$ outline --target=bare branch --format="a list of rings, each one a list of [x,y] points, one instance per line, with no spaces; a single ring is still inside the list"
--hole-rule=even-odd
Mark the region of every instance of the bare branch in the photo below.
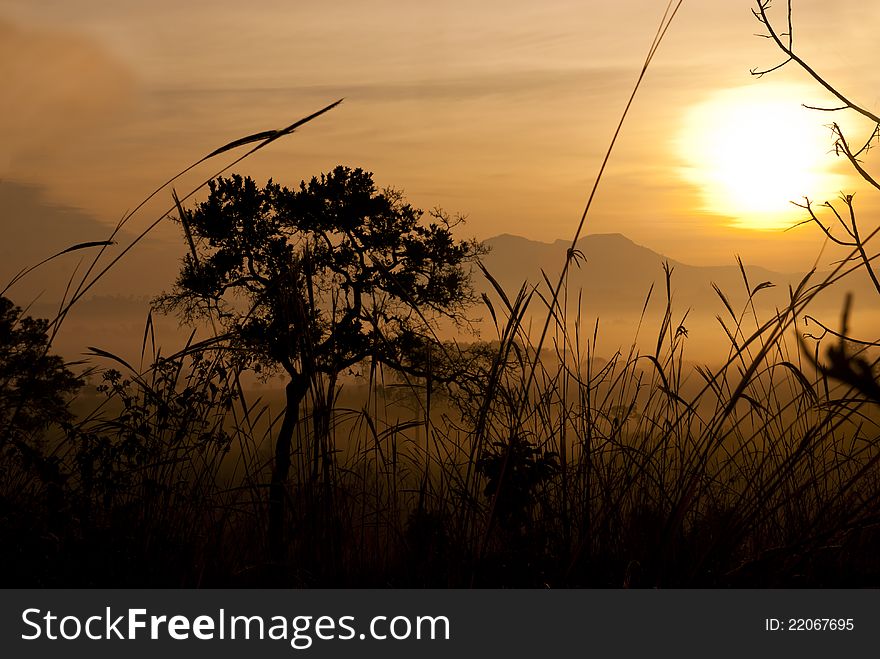
[[[841,106],[828,108],[816,106],[805,104],[800,104],[806,109],[807,109],[825,112],[835,112],[849,109],[849,106]]]
[[[847,158],[863,179],[877,189],[880,190],[880,183],[869,173],[864,168],[856,156],[851,150],[839,126],[834,124],[835,130],[838,136],[837,145],[839,149]]]
[[[757,9],[752,12],[759,21],[767,28],[769,35],[781,50],[790,60],[795,62],[818,83],[841,102],[849,108],[869,119],[875,124],[880,124],[880,116],[858,105],[845,96],[829,83],[805,61],[794,53],[791,35],[791,1],[788,2],[789,39],[787,44],[782,41],[780,34],[776,32],[766,12],[771,4],[765,0],[760,0],[756,3]],[[763,73],[753,73],[760,77]],[[778,69],[778,66],[767,71]]]
[[[864,244],[859,235],[858,226],[852,201],[854,195],[846,195],[844,199],[850,214],[850,222],[852,229],[852,235],[860,256],[864,263],[866,269],[876,290],[880,295],[880,282],[878,279],[865,250]]]
[[[805,209],[808,213],[810,218],[799,223],[797,226],[813,222],[819,227],[829,240],[839,245],[847,247],[855,247],[853,243],[840,240],[833,235],[828,227],[821,222],[813,210],[811,201],[807,198],[805,198],[805,203],[803,204],[792,202],[797,207]]]
[[[762,77],[767,74],[775,71],[780,69],[790,62],[792,61],[792,57],[790,57],[778,65],[767,69],[760,70],[756,69],[750,69],[750,74],[758,78]]]
[[[873,130],[871,134],[863,146],[857,151],[853,154],[857,157],[866,152],[871,148],[871,143],[876,139],[880,139],[880,125],[876,125]]]
[[[817,336],[812,333],[804,333],[805,338],[810,338],[816,340],[820,340],[826,336],[830,335],[848,342],[868,347],[880,347],[880,342],[876,341],[866,341],[852,338],[851,336],[843,334],[830,328],[811,315],[807,315],[803,318],[808,325],[811,322],[822,329],[822,334]]]

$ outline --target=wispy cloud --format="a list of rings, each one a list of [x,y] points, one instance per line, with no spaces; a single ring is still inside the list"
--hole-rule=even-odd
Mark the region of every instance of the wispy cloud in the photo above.
[[[61,146],[76,140],[126,107],[133,97],[134,81],[129,71],[95,43],[75,35],[20,27],[0,19],[0,78],[4,85],[4,92],[0,99],[0,172],[5,173],[22,161],[36,158],[45,159]]]
[[[377,79],[373,81],[354,80],[323,84],[293,84],[288,86],[202,87],[198,85],[169,86],[154,91],[158,94],[168,95],[181,99],[202,100],[227,96],[241,102],[251,102],[254,96],[309,98],[322,98],[336,94],[362,101],[378,100],[384,102],[415,100],[469,100],[500,96],[518,100],[528,96],[558,93],[570,94],[585,90],[598,94],[622,88],[632,72],[622,67],[600,67],[600,68],[528,70],[500,72],[483,72],[452,77],[442,76],[395,81]]]

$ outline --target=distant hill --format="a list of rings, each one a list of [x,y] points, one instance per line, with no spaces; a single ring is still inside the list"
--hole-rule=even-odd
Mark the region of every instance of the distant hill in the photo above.
[[[80,210],[50,202],[41,188],[3,179],[0,186],[0,290],[19,271],[73,245],[85,242],[106,240],[113,227]],[[102,295],[152,296],[172,283],[178,267],[178,261],[184,250],[183,244],[177,245],[160,242],[149,237],[119,261],[95,292]],[[39,295],[43,301],[57,302],[78,263],[89,264],[98,251],[93,248],[68,254],[40,267],[11,291],[17,302],[25,304]],[[123,230],[115,238],[116,244],[105,251],[103,263],[107,263],[133,239],[133,233]],[[142,223],[137,226],[138,231],[143,229]]]
[[[585,258],[569,271],[569,285],[583,289],[592,302],[606,309],[630,309],[632,303],[643,302],[651,285],[655,284],[655,293],[661,293],[660,284],[665,286],[664,261],[673,269],[673,287],[676,300],[687,305],[701,305],[718,299],[711,286],[713,281],[731,298],[746,297],[742,275],[738,265],[703,267],[683,264],[635,243],[619,233],[588,235],[578,241],[577,248]],[[533,283],[542,281],[542,269],[555,284],[571,241],[558,240],[553,243],[544,243],[506,234],[485,241],[491,250],[484,263],[495,278],[513,288],[526,279]],[[789,283],[795,283],[804,275],[777,273],[757,266],[745,266],[751,287],[766,280],[784,288]]]
[[[731,317],[713,284],[722,291],[735,313],[740,314],[746,308],[748,297],[742,271],[732,255],[731,264],[707,267],[689,265],[668,258],[617,233],[588,235],[578,241],[577,248],[585,257],[570,268],[568,280],[569,319],[572,324],[580,292],[582,315],[581,326],[591,328],[598,317],[606,351],[630,344],[649,290],[653,289],[641,335],[648,346],[654,339],[665,309],[666,287],[663,265],[667,262],[672,272],[671,286],[674,321],[678,322],[687,313],[684,325],[688,330],[691,347],[696,355],[706,354],[727,341],[715,316],[720,316],[727,322]],[[512,299],[524,281],[539,285],[538,291],[546,293],[542,270],[556,284],[570,241],[539,242],[504,233],[485,241],[491,252],[482,259],[485,266]],[[858,273],[820,294],[809,311],[833,326],[837,325],[845,293],[851,291],[861,312],[859,327],[872,339],[878,335],[880,317],[875,313],[876,295],[864,273]],[[789,286],[796,287],[806,273],[782,273],[747,264],[744,269],[751,290],[766,281],[773,285],[758,292],[754,299],[758,317],[764,321],[789,302]],[[543,321],[543,305],[535,299],[530,318],[533,323]],[[492,295],[489,282],[479,281],[480,290]],[[745,325],[749,329],[756,327],[753,319]],[[822,275],[815,275],[811,281],[818,282]]]

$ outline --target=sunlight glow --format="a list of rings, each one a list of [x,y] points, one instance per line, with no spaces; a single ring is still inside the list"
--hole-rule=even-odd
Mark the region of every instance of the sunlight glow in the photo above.
[[[721,91],[687,112],[675,145],[685,163],[681,175],[700,189],[704,212],[731,217],[735,226],[753,229],[775,229],[787,227],[804,218],[804,212],[791,204],[792,200],[802,204],[804,197],[822,201],[836,198],[845,184],[845,177],[831,171],[836,159],[831,151],[833,142],[828,115],[801,107],[805,97],[801,88],[773,88],[768,85],[754,85],[749,87]]]

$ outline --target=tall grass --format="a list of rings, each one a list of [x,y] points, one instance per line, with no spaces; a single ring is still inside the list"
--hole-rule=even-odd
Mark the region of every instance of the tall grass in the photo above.
[[[802,360],[796,336],[785,332],[808,292],[793,297],[790,309],[748,331],[742,314],[730,319],[730,360],[715,372],[686,365],[686,333],[676,321],[662,322],[655,353],[642,355],[634,347],[603,360],[594,352],[598,332],[557,331],[552,350],[537,353],[525,347],[520,311],[528,296],[514,300],[497,342],[483,346],[471,374],[479,388],[464,382],[444,393],[427,382],[402,382],[379,367],[365,369],[366,395],[350,407],[312,392],[296,436],[288,511],[292,536],[283,577],[265,565],[263,542],[273,414],[270,403],[249,400],[240,383],[240,368],[225,350],[187,352],[168,358],[157,355],[145,373],[117,362],[105,371],[98,393],[105,402],[48,443],[65,475],[63,505],[53,513],[54,526],[8,528],[36,535],[43,562],[18,576],[29,583],[85,583],[201,585],[590,586],[864,585],[876,582],[878,418],[876,405],[850,386],[835,384]],[[44,519],[40,480],[4,471],[4,504]],[[335,459],[316,470],[315,445],[322,440]],[[522,390],[534,371],[528,397]]]

